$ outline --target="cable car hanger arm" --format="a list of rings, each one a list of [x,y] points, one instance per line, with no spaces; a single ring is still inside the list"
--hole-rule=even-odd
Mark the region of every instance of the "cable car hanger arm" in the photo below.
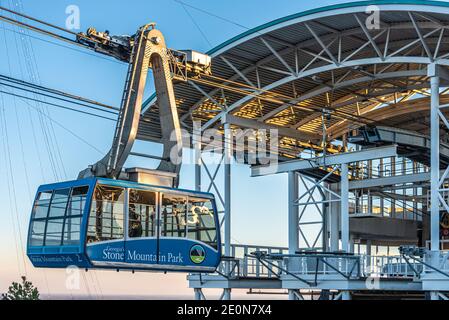
[[[182,80],[187,80],[187,73],[210,73],[210,65],[205,65],[189,62],[185,53],[173,51],[167,48],[162,34],[153,23],[144,26],[133,36],[110,36],[108,32],[98,32],[93,28],[89,28],[86,34],[82,33],[77,36],[77,41],[87,47],[100,53],[112,56],[119,60],[128,62],[129,66],[119,115],[112,145],[110,150],[105,157],[79,174],[79,179],[91,176],[107,177],[117,179],[122,175],[122,168],[131,151],[133,145],[136,139],[140,118],[142,101],[149,68],[152,68],[159,110],[162,135],[163,153],[161,162],[157,170],[179,174],[182,156],[182,142],[181,129],[177,110],[173,86],[172,77]],[[175,187],[178,183],[175,178]]]

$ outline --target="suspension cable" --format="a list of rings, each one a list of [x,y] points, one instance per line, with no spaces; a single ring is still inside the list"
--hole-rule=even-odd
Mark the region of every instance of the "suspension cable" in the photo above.
[[[78,135],[76,133],[69,129],[64,125],[52,118],[37,107],[29,103],[23,98],[21,98],[27,105],[33,109],[39,114],[46,118],[50,121],[54,123],[59,127],[66,131],[76,138],[90,147],[100,154],[104,154],[106,152],[103,150],[101,150],[95,146],[90,143],[90,142]]]
[[[120,108],[111,106],[100,102],[72,94],[58,90],[25,81],[24,80],[16,79],[12,77],[0,74],[0,81],[6,81],[23,86],[58,95],[72,99],[81,101],[87,103],[113,110],[118,111],[120,110]]]
[[[310,112],[321,112],[322,108],[313,106],[307,107],[288,102],[282,100],[283,98],[288,99],[292,98],[272,91],[266,90],[242,83],[211,75],[207,75],[210,79],[222,81],[222,83],[218,83],[202,78],[193,78],[190,80],[210,86],[245,95],[255,96],[259,99],[280,104],[284,104]],[[0,15],[0,19],[13,24],[44,34],[66,42],[90,49],[89,47],[74,40],[49,31]],[[371,123],[372,120],[359,115],[354,115],[337,109],[333,109],[334,116],[340,119],[367,124]],[[4,10],[8,12],[16,14],[30,20],[77,36],[87,38],[82,35],[46,22],[14,11],[0,6],[0,10]],[[254,92],[249,92],[245,90],[229,86],[226,83],[249,89]],[[261,93],[260,92],[274,96],[272,97],[263,97],[255,92]],[[274,97],[280,97],[281,99],[275,99]],[[88,38],[91,42],[93,39]]]
[[[111,118],[96,114],[68,107],[61,105],[56,104],[42,100],[37,99],[25,96],[10,92],[2,90],[0,90],[0,93],[16,97],[23,99],[25,99],[36,102],[55,107],[72,111],[88,115],[93,116],[112,121],[116,121],[116,119]],[[1,82],[0,85],[2,85]]]
[[[54,37],[58,39],[85,47],[86,46],[76,41],[53,32],[37,27],[31,25],[2,15],[0,15],[0,19],[6,22],[13,24],[47,35]],[[73,35],[77,37],[81,37],[85,39],[90,41],[94,41],[100,43],[98,40],[92,39],[86,36],[58,26],[44,21],[24,14],[7,8],[0,5],[0,10],[8,12],[12,14],[50,27],[67,33]]]

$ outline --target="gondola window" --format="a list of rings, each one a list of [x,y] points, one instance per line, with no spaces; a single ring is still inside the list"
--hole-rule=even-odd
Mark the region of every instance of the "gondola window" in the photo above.
[[[163,194],[162,197],[161,216],[162,230],[161,235],[164,237],[186,237],[186,211],[187,197],[185,196],[173,194]]]
[[[86,204],[87,195],[88,191],[88,186],[84,186],[78,187],[72,189],[70,200],[67,209],[65,217],[63,237],[63,245],[78,245],[80,241],[80,232],[83,212]]]
[[[94,242],[123,239],[124,235],[124,203],[125,189],[119,187],[115,187],[102,185],[98,185],[95,189],[94,196],[91,207],[87,235],[87,240],[89,243]]]
[[[188,231],[188,238],[194,240],[202,241],[208,244],[214,248],[217,248],[217,237],[215,224],[214,217],[214,208],[210,199],[206,199],[194,197],[189,197],[188,208],[188,217],[187,221]]]
[[[130,238],[147,237],[152,237],[156,236],[156,193],[154,192],[130,189],[129,194],[129,207],[128,212],[129,212],[128,235]]]

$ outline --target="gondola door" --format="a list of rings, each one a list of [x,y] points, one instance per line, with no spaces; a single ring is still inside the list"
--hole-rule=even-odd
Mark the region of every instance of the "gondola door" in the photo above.
[[[124,265],[126,255],[124,245],[126,225],[125,213],[126,209],[126,189],[121,187],[98,184],[95,189],[92,200],[87,229],[86,244],[86,251],[89,258],[94,266],[113,267]]]
[[[127,194],[126,220],[125,257],[125,262],[129,268],[141,269],[152,268],[156,267],[158,260],[158,242],[159,234],[158,219],[159,193],[151,190],[145,190],[129,188]]]
[[[188,254],[189,246],[186,242],[187,230],[187,208],[188,198],[186,194],[184,193],[173,191],[167,191],[160,194],[159,230],[158,253],[158,264],[162,269],[173,270],[177,270],[185,269],[188,258]]]

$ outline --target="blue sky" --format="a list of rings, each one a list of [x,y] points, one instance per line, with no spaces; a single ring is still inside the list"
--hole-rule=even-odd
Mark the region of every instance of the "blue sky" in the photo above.
[[[26,271],[30,278],[44,288],[46,277],[50,293],[65,292],[62,283],[63,271],[35,271],[22,255],[22,250],[15,248],[24,245],[29,213],[36,188],[41,184],[68,179],[75,179],[79,171],[98,160],[108,149],[112,138],[114,126],[113,122],[51,107],[41,110],[51,116],[52,121],[36,112],[37,104],[0,94],[0,137],[0,200],[1,206],[0,243],[0,293],[4,290],[10,282]],[[184,0],[185,3],[205,10],[235,23],[231,23],[180,4],[173,0],[97,1],[77,0],[40,0],[0,0],[2,6],[18,9],[22,6],[25,13],[63,27],[67,16],[65,12],[67,5],[79,5],[81,16],[81,32],[93,25],[99,30],[108,30],[113,34],[133,34],[140,26],[153,20],[164,34],[169,47],[176,49],[193,49],[204,52],[234,36],[251,28],[277,18],[316,7],[349,1],[237,0],[216,1],[194,0]],[[39,81],[43,85],[113,105],[119,106],[125,75],[126,65],[109,58],[105,58],[79,48],[69,48],[55,40],[31,33],[34,38],[23,38],[13,26],[0,23],[0,73],[28,81]],[[248,167],[236,166],[233,171],[232,228],[234,242],[278,246],[287,244],[287,193],[286,176],[274,176],[250,179]],[[118,289],[137,293],[160,294],[162,287],[165,294],[172,294],[188,288],[184,276],[137,275],[133,276],[125,274],[118,276],[100,272],[98,277],[103,277],[104,292],[116,293]],[[182,170],[181,187],[193,188],[193,168],[187,166]],[[146,97],[152,93],[152,81],[149,81]],[[133,159],[127,165],[146,165]],[[164,286],[169,280],[172,286]],[[139,146],[140,150],[144,150],[145,146]]]

